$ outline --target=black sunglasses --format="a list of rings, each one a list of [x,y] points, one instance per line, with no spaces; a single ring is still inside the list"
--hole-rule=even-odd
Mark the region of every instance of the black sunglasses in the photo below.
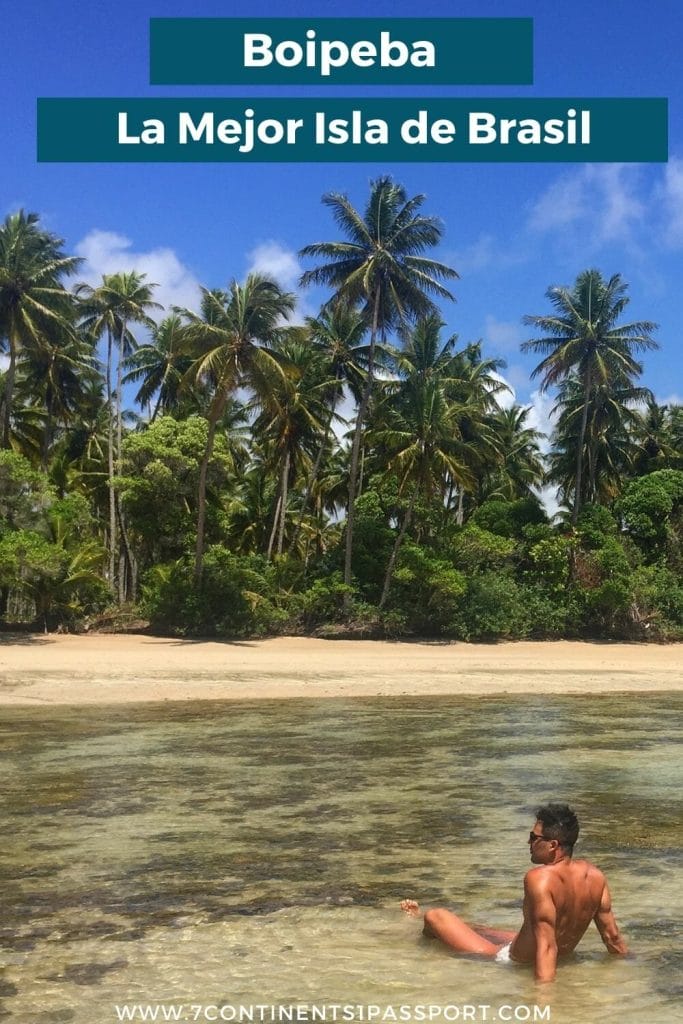
[[[532,845],[538,840],[551,841],[549,837],[545,837],[544,835],[540,834],[530,831],[529,834],[529,841]]]

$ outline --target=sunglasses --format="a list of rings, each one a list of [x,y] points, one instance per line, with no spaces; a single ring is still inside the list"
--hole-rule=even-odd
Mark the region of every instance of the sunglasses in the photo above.
[[[537,840],[552,841],[547,837],[543,836],[542,834],[538,834],[530,830],[529,835],[529,843],[534,844]]]

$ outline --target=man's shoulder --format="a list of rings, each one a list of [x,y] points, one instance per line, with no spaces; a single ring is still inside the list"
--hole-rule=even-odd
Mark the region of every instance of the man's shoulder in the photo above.
[[[536,890],[546,886],[549,882],[550,878],[545,865],[541,865],[530,868],[524,876],[524,888],[530,890]]]
[[[541,890],[552,885],[556,876],[552,865],[538,865],[529,869],[524,876],[524,887],[529,890]],[[587,860],[571,860],[571,871],[583,873],[585,878],[594,881],[600,881],[603,885],[606,881],[605,876],[599,868]]]
[[[602,871],[594,864],[584,859],[578,860],[571,860],[575,870],[583,871],[586,875],[592,878],[605,880],[605,877]]]

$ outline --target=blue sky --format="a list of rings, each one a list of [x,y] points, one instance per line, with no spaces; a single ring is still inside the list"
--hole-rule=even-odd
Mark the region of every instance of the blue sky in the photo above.
[[[371,9],[355,0],[340,8],[328,2],[238,2],[122,0],[112,5],[37,0],[26,4],[6,4],[3,13],[4,42],[0,81],[3,158],[0,164],[0,215],[22,207],[39,212],[45,225],[88,261],[81,276],[95,283],[103,272],[137,268],[159,284],[160,302],[194,305],[199,283],[214,288],[255,268],[269,271],[293,289],[300,272],[295,253],[308,242],[336,238],[337,230],[320,198],[325,191],[345,191],[357,206],[364,205],[370,179],[388,171],[412,193],[427,193],[425,211],[443,219],[446,233],[438,257],[456,267],[462,278],[454,287],[457,303],[443,309],[448,328],[464,342],[483,338],[486,353],[507,359],[506,375],[520,401],[533,403],[537,423],[544,428],[552,401],[541,397],[528,377],[534,361],[520,354],[518,343],[529,335],[520,317],[548,310],[545,291],[552,284],[571,284],[581,270],[595,265],[607,276],[619,271],[630,286],[629,318],[656,320],[661,351],[646,355],[644,381],[660,400],[683,401],[681,288],[683,283],[683,73],[681,69],[683,18],[679,0],[576,2],[489,0],[452,4],[430,0],[376,0]],[[37,164],[35,153],[35,112],[37,96],[180,96],[245,95],[245,87],[150,87],[148,57],[148,18],[156,16],[340,16],[522,16],[534,18],[534,86],[458,87],[441,91],[452,96],[668,97],[670,109],[670,163],[649,165],[581,164],[299,164],[295,165],[177,164]],[[312,90],[282,86],[278,95],[417,95],[417,88]],[[313,312],[323,293],[302,295],[301,311]],[[261,88],[252,94],[275,94]]]

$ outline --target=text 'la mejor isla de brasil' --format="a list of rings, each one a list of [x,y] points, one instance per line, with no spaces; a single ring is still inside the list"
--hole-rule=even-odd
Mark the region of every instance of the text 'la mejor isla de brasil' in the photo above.
[[[242,153],[251,152],[256,144],[295,146],[306,131],[304,118],[256,117],[254,109],[246,108],[239,118],[218,119],[212,110],[198,116],[185,111],[177,112],[174,141],[181,145],[233,145]],[[472,145],[497,143],[503,145],[514,142],[527,145],[558,144],[590,144],[590,111],[569,108],[564,117],[545,120],[503,118],[489,112],[469,112],[467,119],[467,144]],[[347,118],[329,117],[322,109],[313,115],[313,139],[316,145],[386,145],[390,140],[390,126],[384,119],[367,117],[362,109],[352,109]],[[450,144],[457,142],[459,128],[450,118],[430,119],[428,110],[419,110],[417,116],[405,119],[400,126],[400,138],[405,145]],[[132,125],[127,111],[118,111],[118,143],[122,145],[165,145],[168,125],[161,118],[149,118]]]

